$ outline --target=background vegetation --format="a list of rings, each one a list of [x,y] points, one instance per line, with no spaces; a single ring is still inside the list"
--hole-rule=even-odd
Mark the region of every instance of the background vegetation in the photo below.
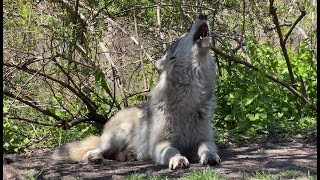
[[[155,61],[162,56],[170,43],[189,28],[198,13],[208,13],[212,30],[212,53],[216,59],[218,68],[216,93],[217,97],[217,106],[212,124],[216,131],[218,141],[222,143],[229,141],[264,140],[279,134],[305,134],[316,131],[317,90],[316,85],[317,46],[316,33],[316,0],[297,1],[293,0],[264,1],[242,0],[193,1],[179,0],[158,1],[148,0],[139,1],[75,0],[40,1],[22,0],[14,1],[4,0],[3,5],[4,52],[3,83],[3,142],[4,152],[16,152],[35,147],[53,147],[71,140],[80,139],[91,133],[99,133],[103,124],[119,110],[129,106],[133,106],[147,100],[147,94],[157,81],[158,73],[154,66]]]

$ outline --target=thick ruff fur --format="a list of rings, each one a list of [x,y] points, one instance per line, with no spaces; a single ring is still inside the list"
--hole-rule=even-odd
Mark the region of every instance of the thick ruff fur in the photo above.
[[[158,83],[150,93],[150,100],[142,106],[125,109],[120,111],[106,123],[104,130],[101,137],[91,136],[80,142],[69,143],[54,152],[53,158],[87,162],[97,162],[104,158],[111,158],[122,161],[134,159],[141,160],[146,160],[150,159],[158,164],[168,165],[172,169],[189,167],[189,161],[197,161],[204,165],[214,165],[220,163],[220,159],[217,153],[211,122],[213,114],[213,109],[215,98],[214,94],[215,80],[215,61],[209,52],[210,46],[210,27],[206,15],[199,15],[189,31],[176,40],[170,47],[162,58],[157,61],[156,66],[161,72],[160,78]]]

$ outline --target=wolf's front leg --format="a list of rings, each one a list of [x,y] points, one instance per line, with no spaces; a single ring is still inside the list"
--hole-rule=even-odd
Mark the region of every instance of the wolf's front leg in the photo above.
[[[162,143],[160,143],[156,145],[154,150],[153,157],[153,158],[158,164],[169,165],[169,169],[173,170],[179,168],[187,168],[189,167],[189,163],[188,159],[180,154],[179,150],[178,150],[170,145],[170,143],[166,142]]]
[[[200,163],[204,165],[218,165],[221,161],[221,160],[218,154],[217,155],[217,151],[215,143],[212,141],[206,141],[201,143],[200,144],[198,150],[198,154],[200,159]]]

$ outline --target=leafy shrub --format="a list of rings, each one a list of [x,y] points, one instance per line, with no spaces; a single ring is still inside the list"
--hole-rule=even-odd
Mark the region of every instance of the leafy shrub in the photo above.
[[[217,77],[217,106],[215,116],[214,123],[218,130],[230,131],[247,138],[261,138],[266,136],[271,132],[295,133],[300,132],[307,132],[311,129],[315,129],[316,125],[315,116],[315,112],[303,103],[295,96],[285,88],[267,79],[263,72],[256,72],[240,65],[232,64],[232,74],[230,75],[225,72]],[[268,72],[272,72],[287,82],[290,80],[285,63],[279,50],[272,50],[271,44],[260,44],[249,41],[248,46],[250,60],[258,67],[262,67],[263,71]],[[312,62],[312,54],[304,49],[305,47],[302,42],[302,47],[300,53],[290,53],[294,66],[292,71],[297,72],[298,76],[303,75],[308,85],[307,93],[313,101],[316,97],[315,79],[311,78],[315,76],[315,71],[310,69],[314,68],[311,63],[305,62]],[[225,68],[226,64],[222,64],[221,67]]]

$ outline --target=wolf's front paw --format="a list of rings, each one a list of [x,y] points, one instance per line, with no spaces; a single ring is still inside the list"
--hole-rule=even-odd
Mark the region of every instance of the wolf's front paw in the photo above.
[[[81,161],[85,163],[100,163],[102,162],[104,158],[101,154],[102,153],[92,152],[94,151],[89,151],[83,156]]]
[[[205,165],[210,165],[214,166],[220,164],[221,160],[218,154],[214,153],[203,153],[200,158],[200,164]]]
[[[174,170],[178,168],[188,168],[189,166],[189,162],[187,158],[183,156],[179,155],[174,155],[176,156],[171,157],[169,163],[169,169]]]

